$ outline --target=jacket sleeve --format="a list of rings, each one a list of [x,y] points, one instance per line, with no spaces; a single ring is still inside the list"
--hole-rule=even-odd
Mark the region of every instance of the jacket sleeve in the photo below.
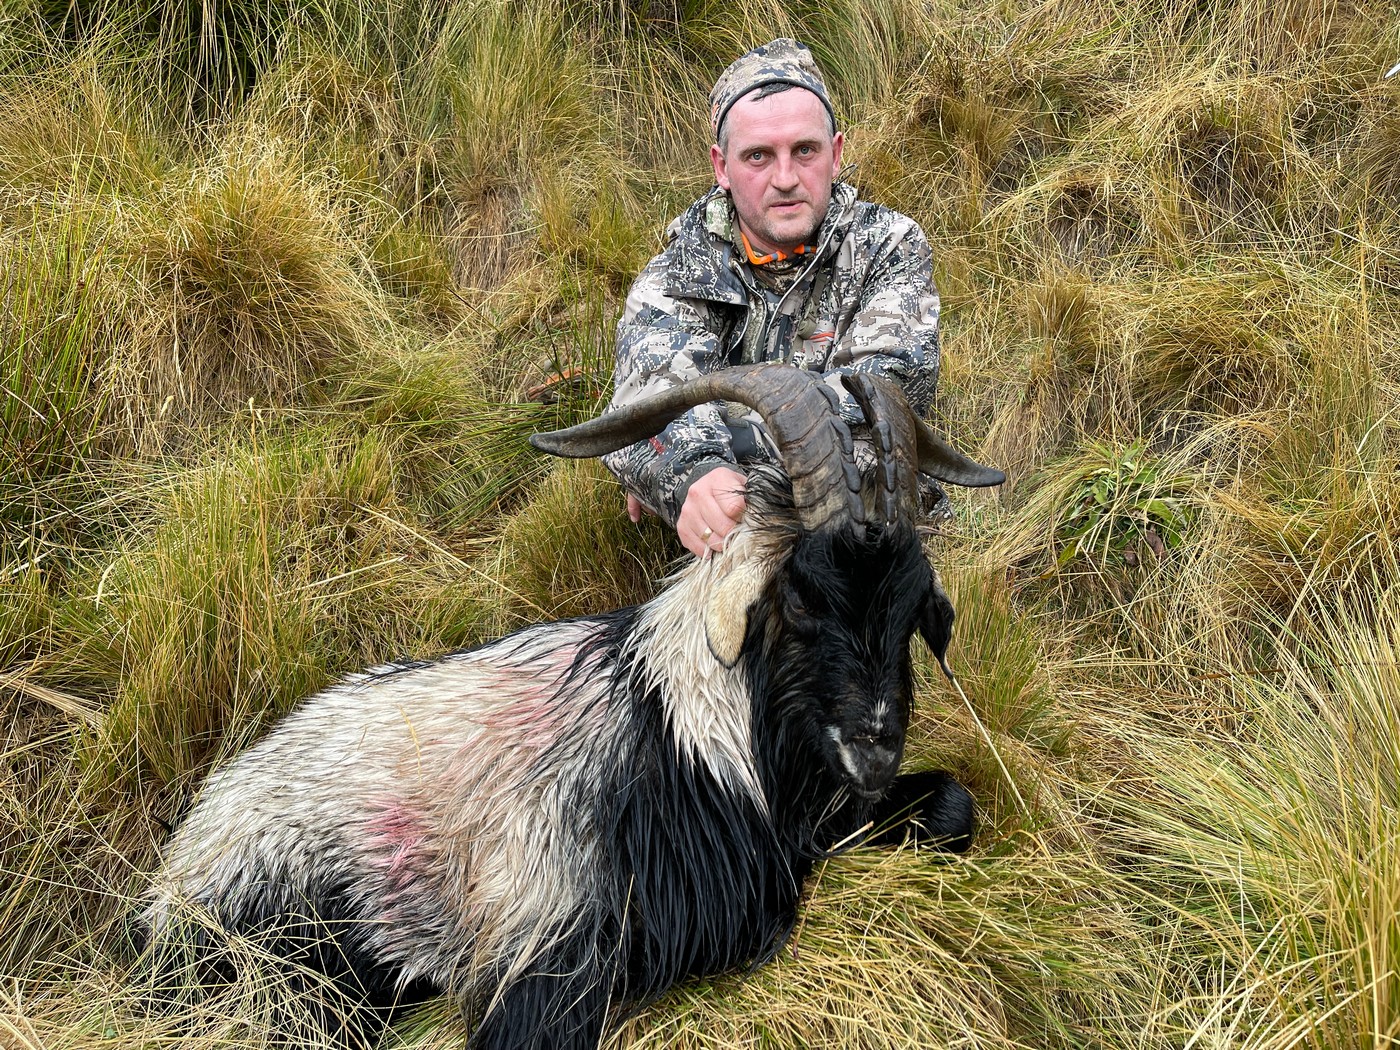
[[[615,391],[609,409],[636,402],[656,392],[726,365],[718,319],[705,303],[671,297],[664,291],[665,254],[654,259],[633,283],[617,332],[614,381]],[[723,422],[717,402],[691,408],[656,436],[604,456],[603,462],[629,492],[673,526],[691,482],[713,467],[734,463],[729,431]]]
[[[855,306],[850,323],[839,336],[825,373],[827,381],[841,397],[842,417],[854,425],[865,421],[859,407],[839,381],[842,374],[861,372],[883,376],[898,383],[914,411],[924,417],[932,405],[939,370],[940,352],[937,326],[940,305],[932,274],[932,253],[924,234],[912,220],[899,216],[863,249],[857,244],[851,266],[844,272],[853,286],[842,291]]]

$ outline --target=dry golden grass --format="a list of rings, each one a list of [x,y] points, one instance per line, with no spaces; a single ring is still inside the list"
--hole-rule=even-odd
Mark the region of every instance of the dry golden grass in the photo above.
[[[628,1021],[609,1046],[1331,1049],[1400,1046],[1396,569],[1400,369],[1400,180],[1395,13],[1341,0],[1178,2],[732,4],[259,0],[191,10],[169,2],[71,7],[88,31],[64,36],[54,5],[18,0],[0,13],[0,327],[4,472],[0,576],[0,1046],[57,1048],[329,1046],[275,1020],[290,995],[253,959],[234,988],[170,1014],[145,1012],[125,926],[166,830],[211,763],[235,753],[300,696],[343,672],[400,655],[432,655],[532,620],[643,600],[679,551],[660,526],[627,524],[619,491],[597,465],[544,464],[523,438],[596,412],[624,290],[671,218],[708,185],[704,92],[734,53],[783,32],[804,37],[828,71],[861,187],[920,220],[937,249],[944,349],[937,424],[1013,476],[1000,494],[955,495],[958,521],[929,543],[959,610],[952,687],[922,655],[909,764],[952,769],[978,796],[983,828],[969,858],[948,862],[912,850],[850,852],[814,879],[796,939],[770,967],[686,985]],[[398,1046],[460,1046],[464,1028],[450,1004],[431,1004],[398,1025]],[[555,367],[583,370],[550,406],[522,396]]]
[[[167,183],[167,192],[153,200],[127,245],[141,282],[129,305],[131,338],[111,360],[111,384],[127,415],[121,421],[141,443],[159,444],[167,430],[200,425],[235,412],[248,403],[276,407],[318,399],[317,383],[338,366],[342,370],[382,316],[382,309],[364,282],[357,247],[345,240],[335,211],[334,190],[290,159],[284,146],[250,129],[224,142],[211,162]]]

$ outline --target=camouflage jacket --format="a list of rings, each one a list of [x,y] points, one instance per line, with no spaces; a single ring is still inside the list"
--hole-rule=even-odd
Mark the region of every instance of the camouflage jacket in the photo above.
[[[631,288],[617,332],[614,395],[610,407],[622,406],[692,377],[743,362],[783,361],[824,374],[841,398],[843,417],[858,428],[864,416],[838,379],[843,372],[868,371],[899,381],[913,409],[925,415],[933,399],[939,363],[937,328],[939,301],[932,277],[931,250],[921,229],[909,218],[884,207],[858,200],[853,186],[836,183],[829,210],[815,238],[817,247],[785,282],[757,272],[744,254],[728,195],[715,187],[670,225],[664,250],[645,267]],[[692,482],[714,467],[775,460],[775,451],[757,416],[738,406],[716,402],[692,408],[655,437],[607,455],[603,461],[644,504],[673,525]]]

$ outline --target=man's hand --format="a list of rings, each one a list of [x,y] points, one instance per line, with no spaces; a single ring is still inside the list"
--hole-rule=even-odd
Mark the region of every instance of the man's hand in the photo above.
[[[745,474],[720,466],[706,473],[691,485],[677,521],[677,533],[684,546],[699,558],[706,558],[714,551],[723,549],[725,538],[742,517],[746,505],[744,493],[746,481]]]

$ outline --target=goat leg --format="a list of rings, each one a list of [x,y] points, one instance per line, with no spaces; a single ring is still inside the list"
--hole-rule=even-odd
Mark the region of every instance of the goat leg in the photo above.
[[[538,957],[527,972],[505,985],[468,1041],[468,1050],[595,1050],[602,1040],[611,1004],[613,980],[604,963],[611,955],[596,944],[586,944],[591,938],[575,933]]]
[[[943,770],[903,773],[894,779],[885,797],[872,814],[874,829],[864,845],[899,845],[908,838],[916,843],[952,853],[963,853],[971,846],[975,827],[973,797],[964,787]]]

